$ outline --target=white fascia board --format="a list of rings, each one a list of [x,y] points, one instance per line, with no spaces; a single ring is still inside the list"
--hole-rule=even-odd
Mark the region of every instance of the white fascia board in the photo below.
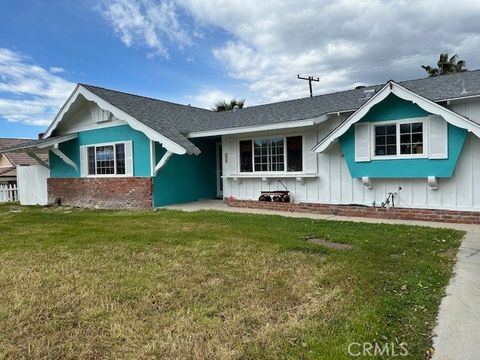
[[[324,152],[341,136],[346,133],[351,126],[362,119],[374,105],[379,103],[392,93],[400,98],[414,103],[426,111],[436,115],[440,115],[448,122],[455,126],[466,129],[480,138],[480,126],[467,118],[417,94],[390,80],[383,88],[361,107],[355,112],[342,124],[338,127],[324,139],[315,146],[312,150],[316,152]]]
[[[359,108],[344,122],[340,125],[325,138],[314,147],[311,151],[318,152],[322,152],[328,149],[335,141],[339,137],[348,131],[348,130],[354,123],[358,121],[366,115],[370,109],[370,108],[384,100],[391,92],[390,87],[390,83],[387,83],[382,89],[368,100],[364,105]]]
[[[35,146],[39,149],[44,149],[52,147],[64,142],[71,140],[72,140],[78,137],[78,133],[72,133],[74,134],[69,134],[61,137],[59,138],[55,138],[37,145]]]
[[[285,122],[272,124],[251,126],[232,128],[228,128],[216,130],[201,131],[188,133],[186,137],[189,138],[207,137],[212,136],[228,135],[255,132],[293,128],[313,126],[326,120],[328,115],[321,115],[321,116],[314,118],[296,121]]]
[[[80,85],[77,86],[72,94],[56,116],[44,135],[44,138],[48,138],[57,126],[71,106],[77,99],[79,95],[82,95],[86,100],[94,102],[102,109],[111,112],[115,117],[128,123],[132,128],[145,134],[151,140],[159,142],[169,151],[181,155],[187,153],[186,149],[176,143],[163,135],[150,128],[122,110],[116,107],[87,89]]]

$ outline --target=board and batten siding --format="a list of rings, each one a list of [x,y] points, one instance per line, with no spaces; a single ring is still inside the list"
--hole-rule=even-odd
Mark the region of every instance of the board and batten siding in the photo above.
[[[434,190],[429,187],[427,178],[409,179],[371,179],[372,189],[365,187],[360,179],[352,178],[341,150],[340,144],[333,145],[331,149],[323,153],[314,154],[314,165],[304,162],[304,172],[309,173],[315,171],[319,176],[315,178],[305,178],[303,183],[294,179],[280,179],[292,193],[293,202],[303,202],[337,204],[357,204],[371,206],[374,201],[378,205],[384,202],[390,192],[397,192],[396,206],[407,207],[464,210],[480,210],[480,139],[471,133],[467,136],[452,178],[438,178],[438,189]],[[258,134],[244,136],[226,136],[222,137],[224,170],[224,198],[233,197],[239,199],[257,200],[262,190],[283,190],[282,186],[274,179],[268,182],[258,178],[243,178],[237,182],[231,177],[238,173],[237,164],[238,160],[237,145],[239,139],[258,136]],[[261,136],[304,134],[305,138],[304,143],[304,151],[310,151],[313,146],[339,124],[340,118],[335,118],[314,127],[285,132],[265,132]],[[452,106],[453,110],[468,116],[473,120],[480,122],[480,103]]]

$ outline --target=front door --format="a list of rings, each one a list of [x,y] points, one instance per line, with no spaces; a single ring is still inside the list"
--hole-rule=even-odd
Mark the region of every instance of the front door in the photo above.
[[[223,181],[222,177],[223,173],[223,169],[222,146],[220,141],[216,145],[216,163],[217,185],[217,197],[222,198],[223,198]]]

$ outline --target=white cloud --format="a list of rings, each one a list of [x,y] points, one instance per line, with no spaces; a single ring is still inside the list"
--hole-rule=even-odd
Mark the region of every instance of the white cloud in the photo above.
[[[440,52],[458,53],[460,57],[466,59],[468,68],[480,67],[480,30],[477,25],[480,14],[480,3],[467,0],[458,0],[452,8],[450,0],[424,1],[407,1],[331,0],[327,1],[305,0],[290,1],[284,0],[244,0],[238,3],[225,0],[178,0],[179,4],[202,26],[220,28],[230,35],[230,39],[212,49],[213,54],[224,66],[226,75],[234,79],[245,81],[248,85],[247,91],[260,102],[307,96],[307,84],[296,79],[297,74],[320,76],[321,83],[314,83],[315,93],[322,93],[352,87],[359,84],[381,83],[391,78],[400,80],[425,76],[420,64],[435,64]]]
[[[50,67],[49,70],[51,73],[62,73],[66,71],[61,67]]]
[[[170,0],[159,1],[151,0],[104,0],[97,8],[113,28],[125,45],[129,47],[145,47],[150,50],[149,57],[153,57],[157,55],[168,58],[169,54],[167,43],[173,43],[180,47],[191,45],[191,39],[187,32],[182,26],[178,19],[176,5]]]
[[[58,76],[62,68],[58,67],[46,69],[32,63],[21,54],[4,48],[0,48],[0,117],[12,122],[20,122],[31,125],[42,126],[48,125],[69,94],[73,91],[75,84],[68,81]]]
[[[217,89],[205,89],[201,91],[201,92],[194,96],[187,97],[187,101],[191,103],[191,105],[203,108],[209,109],[213,108],[216,103],[224,100],[228,101],[236,97],[231,94],[232,93],[227,92]]]

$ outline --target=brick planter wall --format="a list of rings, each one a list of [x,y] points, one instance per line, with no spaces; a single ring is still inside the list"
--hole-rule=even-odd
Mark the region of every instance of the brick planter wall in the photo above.
[[[393,219],[456,223],[475,224],[480,224],[480,212],[468,211],[458,211],[427,209],[401,208],[390,208],[366,207],[351,205],[335,205],[312,203],[286,203],[264,202],[249,200],[240,200],[234,199],[226,201],[229,206],[236,207],[259,209],[282,211],[310,213],[355,217]]]
[[[152,181],[150,177],[126,177],[124,178],[49,178],[47,183],[48,185],[48,199],[49,203],[53,203],[57,198],[60,199],[62,205],[84,207],[107,208],[152,208]]]

